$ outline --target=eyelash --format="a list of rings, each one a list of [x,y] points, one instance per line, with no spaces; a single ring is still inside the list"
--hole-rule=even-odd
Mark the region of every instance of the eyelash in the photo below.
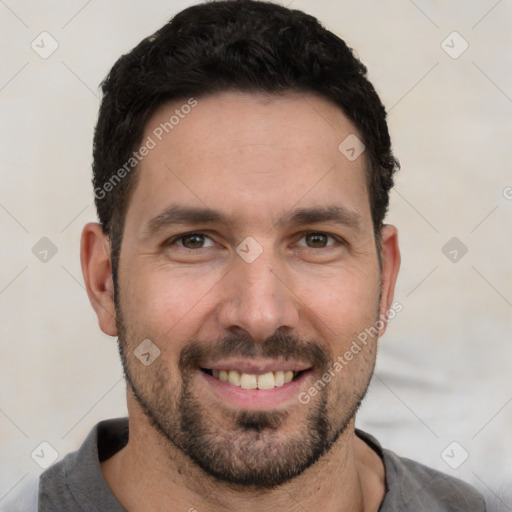
[[[173,245],[178,241],[182,240],[187,237],[198,235],[208,238],[213,241],[209,235],[203,232],[187,232],[189,233],[184,233],[171,238],[164,245],[168,246]],[[300,240],[309,235],[324,235],[333,240],[339,244],[343,245],[344,241],[338,237],[329,233],[324,232],[320,231],[306,231],[301,233],[301,237]],[[326,249],[331,248],[336,244],[332,244],[324,247],[316,248],[312,247],[300,246],[304,248],[315,249]],[[199,251],[202,249],[208,249],[203,247],[196,249],[190,249],[186,247],[180,247],[191,251]]]

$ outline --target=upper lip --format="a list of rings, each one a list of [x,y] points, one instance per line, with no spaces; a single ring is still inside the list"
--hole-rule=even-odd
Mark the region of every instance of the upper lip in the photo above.
[[[245,359],[237,359],[231,358],[200,364],[201,368],[213,370],[236,370],[243,373],[256,374],[261,374],[278,371],[286,371],[290,370],[296,372],[303,371],[312,367],[307,364],[291,360]]]

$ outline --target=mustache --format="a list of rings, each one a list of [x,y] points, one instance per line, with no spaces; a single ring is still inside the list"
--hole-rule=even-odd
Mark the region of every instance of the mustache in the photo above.
[[[292,335],[277,332],[260,343],[256,341],[250,336],[240,335],[233,335],[214,342],[195,340],[182,349],[178,364],[181,371],[185,371],[197,368],[205,361],[214,362],[218,360],[232,357],[248,359],[258,358],[292,360],[325,370],[328,368],[333,359],[331,351],[321,342],[313,340],[304,340]]]

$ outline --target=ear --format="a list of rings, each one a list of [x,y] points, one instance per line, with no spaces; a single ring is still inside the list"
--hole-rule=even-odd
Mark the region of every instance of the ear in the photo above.
[[[103,232],[101,226],[97,223],[89,223],[84,227],[81,238],[81,251],[80,251],[82,271],[89,299],[98,319],[99,326],[103,332],[111,336],[117,336],[117,329],[115,319],[114,292],[110,254],[110,249],[108,237]]]
[[[396,227],[391,225],[385,225],[381,232],[382,239],[381,244],[382,269],[381,274],[381,293],[379,319],[384,320],[384,325],[379,331],[379,337],[383,335],[387,326],[388,312],[392,306],[396,281],[398,274],[401,260],[398,242],[398,233]]]

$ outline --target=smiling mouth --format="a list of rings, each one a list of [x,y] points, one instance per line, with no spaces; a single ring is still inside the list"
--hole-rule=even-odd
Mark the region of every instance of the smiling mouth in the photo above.
[[[304,371],[281,370],[272,372],[268,372],[260,374],[255,374],[236,371],[238,370],[222,370],[201,368],[201,371],[221,381],[236,387],[249,390],[250,389],[268,390],[283,386],[300,376]]]

